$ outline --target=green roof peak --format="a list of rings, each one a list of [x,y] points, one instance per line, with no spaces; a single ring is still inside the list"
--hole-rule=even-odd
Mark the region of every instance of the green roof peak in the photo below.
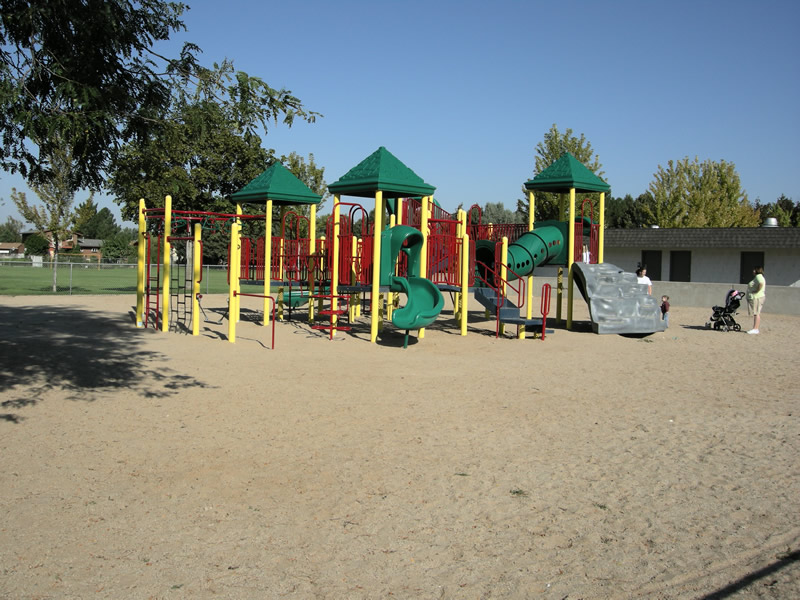
[[[329,191],[335,194],[362,197],[373,197],[377,191],[382,191],[385,198],[394,198],[432,195],[436,187],[428,184],[384,147],[383,145],[349,171],[337,181],[328,186]]]
[[[282,164],[276,161],[267,169],[240,190],[231,195],[232,200],[243,203],[265,203],[269,199],[279,204],[319,204],[322,197],[311,190]]]
[[[578,160],[570,152],[565,152],[560,158],[533,178],[524,184],[526,189],[559,193],[567,192],[573,188],[581,192],[606,192],[610,191],[610,186]]]

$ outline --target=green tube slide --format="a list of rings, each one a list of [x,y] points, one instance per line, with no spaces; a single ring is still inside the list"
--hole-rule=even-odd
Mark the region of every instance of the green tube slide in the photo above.
[[[440,291],[430,280],[420,277],[420,256],[423,240],[422,233],[411,227],[399,225],[382,232],[381,250],[380,285],[389,287],[392,292],[403,293],[408,297],[404,306],[392,312],[392,322],[398,329],[414,330],[426,327],[435,321],[444,306],[444,299]],[[394,275],[397,258],[402,251],[408,258],[408,278],[400,277]]]
[[[544,221],[537,224],[534,230],[526,232],[508,247],[508,253],[507,266],[512,272],[507,273],[509,281],[530,275],[536,267],[547,264],[566,264],[568,250],[567,246],[566,223],[555,221]],[[480,262],[494,269],[494,254],[495,242],[483,240],[478,242],[476,249],[476,258]]]

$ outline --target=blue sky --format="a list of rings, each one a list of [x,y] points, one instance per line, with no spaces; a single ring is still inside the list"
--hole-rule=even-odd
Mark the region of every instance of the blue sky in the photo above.
[[[272,127],[263,143],[280,154],[313,154],[330,184],[383,144],[427,182],[437,187],[436,197],[445,209],[497,201],[513,209],[523,182],[533,176],[535,148],[553,124],[586,136],[599,158],[614,197],[645,192],[659,166],[686,157],[734,162],[750,201],[772,202],[782,194],[800,201],[800,58],[795,39],[800,17],[800,3],[793,1],[676,1],[537,2],[529,1],[312,1],[274,2],[187,0],[192,9],[185,16],[188,32],[175,37],[174,52],[185,38],[200,45],[204,64],[231,58],[236,68],[263,78],[273,87],[290,89],[310,109],[325,115],[314,124]],[[0,182],[0,220],[16,213],[9,199],[10,187],[25,188],[20,179],[3,173]]]

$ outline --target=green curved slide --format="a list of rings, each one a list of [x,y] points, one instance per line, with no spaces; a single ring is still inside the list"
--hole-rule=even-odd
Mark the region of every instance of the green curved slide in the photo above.
[[[423,240],[421,232],[409,226],[398,225],[382,232],[381,245],[380,285],[389,287],[392,292],[403,293],[407,296],[406,305],[392,312],[392,322],[398,329],[414,330],[426,327],[435,321],[444,306],[444,299],[440,291],[430,280],[420,277],[420,256]],[[399,277],[394,275],[397,258],[402,251],[408,258],[408,277]]]
[[[507,264],[511,272],[508,273],[508,280],[512,281],[518,277],[524,277],[531,274],[535,267],[547,264],[567,264],[567,241],[566,223],[555,221],[543,221],[536,224],[535,229],[524,233],[514,242],[509,244]],[[478,240],[476,247],[476,258],[480,262],[494,269],[495,242],[488,240]]]

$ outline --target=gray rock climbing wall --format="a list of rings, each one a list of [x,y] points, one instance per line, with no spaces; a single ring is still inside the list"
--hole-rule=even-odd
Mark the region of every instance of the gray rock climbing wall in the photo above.
[[[589,306],[590,316],[594,333],[602,334],[647,334],[665,330],[665,324],[661,318],[660,303],[654,298],[648,295],[646,285],[638,284],[635,273],[626,272],[614,265],[608,263],[598,264],[579,263],[573,265],[573,275],[575,283]]]

